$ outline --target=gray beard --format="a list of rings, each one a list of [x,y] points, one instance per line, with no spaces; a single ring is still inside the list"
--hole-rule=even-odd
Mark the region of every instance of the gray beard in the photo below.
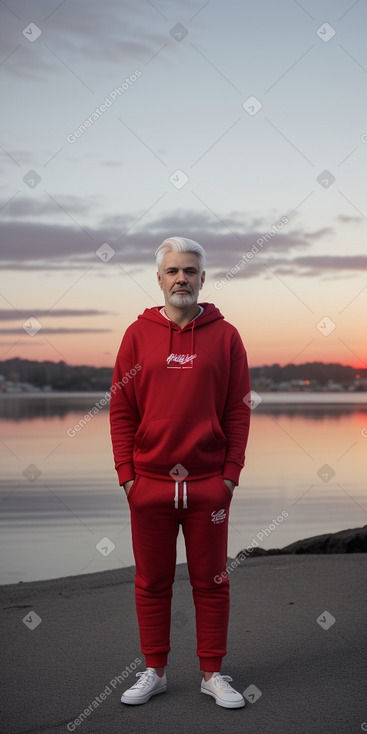
[[[188,307],[196,303],[198,294],[194,293],[188,294],[183,294],[175,293],[168,296],[168,302],[172,305],[176,307]]]

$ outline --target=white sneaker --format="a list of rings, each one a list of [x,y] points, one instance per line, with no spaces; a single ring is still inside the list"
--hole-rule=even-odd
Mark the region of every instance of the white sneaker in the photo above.
[[[237,708],[245,706],[245,701],[242,695],[230,686],[227,681],[232,681],[231,677],[226,675],[222,676],[219,672],[214,672],[211,678],[207,682],[203,677],[201,684],[201,692],[215,698],[217,704],[223,707],[230,708]]]
[[[136,676],[140,678],[133,686],[124,692],[121,698],[121,703],[137,705],[146,703],[150,698],[152,696],[166,691],[167,687],[166,674],[165,672],[162,677],[158,676],[154,668],[148,668],[145,671],[136,673]]]

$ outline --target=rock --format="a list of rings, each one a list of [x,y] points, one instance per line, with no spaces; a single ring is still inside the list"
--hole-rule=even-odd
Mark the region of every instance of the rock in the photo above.
[[[247,557],[256,556],[286,554],[310,554],[339,553],[367,553],[367,525],[360,528],[342,530],[335,533],[329,533],[300,540],[292,543],[281,549],[272,549],[266,550],[260,547],[254,549],[250,554],[246,551],[242,551]]]

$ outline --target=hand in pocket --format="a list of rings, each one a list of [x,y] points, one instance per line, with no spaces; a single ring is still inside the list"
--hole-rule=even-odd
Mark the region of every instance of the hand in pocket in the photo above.
[[[236,486],[235,482],[233,480],[227,479],[223,479],[223,480],[227,487],[230,491],[232,495]]]
[[[129,481],[124,483],[123,486],[123,487],[125,491],[127,497],[133,484],[135,480],[134,478],[133,480],[129,480]]]

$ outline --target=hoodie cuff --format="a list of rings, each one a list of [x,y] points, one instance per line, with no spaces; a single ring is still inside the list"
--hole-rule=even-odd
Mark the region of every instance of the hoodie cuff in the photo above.
[[[132,480],[135,476],[135,471],[134,467],[132,463],[126,463],[119,465],[116,469],[120,486],[121,486],[126,482]]]
[[[239,478],[241,471],[242,467],[237,464],[229,461],[224,463],[224,466],[222,474],[224,479],[229,479],[235,482],[236,486],[239,484]]]

